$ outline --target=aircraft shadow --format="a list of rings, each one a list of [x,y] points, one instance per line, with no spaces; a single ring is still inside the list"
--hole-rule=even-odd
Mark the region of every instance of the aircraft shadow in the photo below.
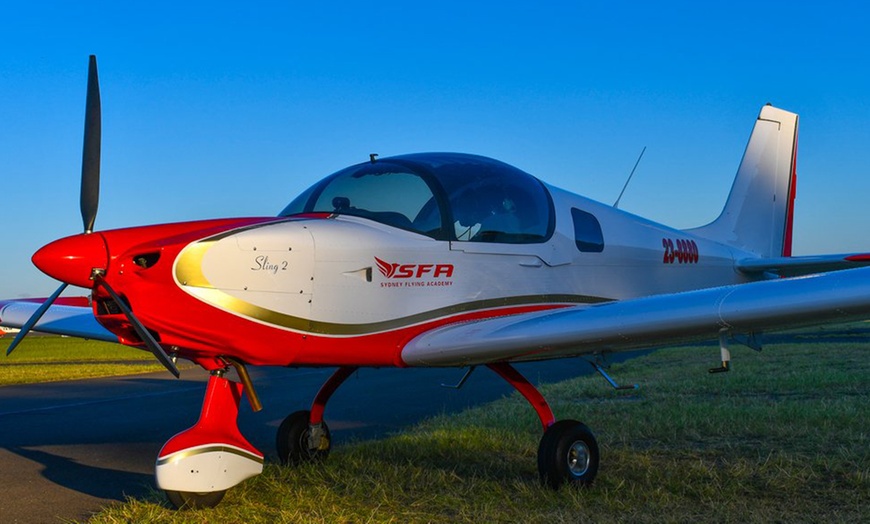
[[[99,498],[122,501],[130,496],[139,497],[147,494],[153,481],[152,475],[90,465],[59,455],[40,450],[20,447],[6,448],[11,452],[42,465],[43,469],[41,473],[44,478],[59,486],[84,494]]]

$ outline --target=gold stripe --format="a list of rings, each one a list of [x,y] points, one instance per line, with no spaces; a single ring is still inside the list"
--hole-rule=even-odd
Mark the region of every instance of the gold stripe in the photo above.
[[[183,286],[194,287],[188,291],[203,301],[239,315],[272,325],[303,332],[336,336],[344,336],[370,334],[397,329],[411,325],[457,314],[496,308],[550,304],[591,304],[610,301],[609,299],[594,296],[559,294],[516,296],[482,300],[456,304],[395,319],[370,323],[352,324],[315,321],[278,312],[258,306],[228,294],[212,285],[202,272],[202,261],[206,253],[215,243],[213,238],[188,245],[177,259],[175,270],[176,279]]]
[[[264,458],[237,448],[223,445],[214,445],[200,448],[190,449],[177,452],[158,460],[156,465],[160,466],[185,459],[202,454],[216,452],[223,452],[239,456],[251,460],[260,464],[264,464]]]
[[[550,304],[591,304],[609,301],[605,298],[577,295],[539,295],[508,297],[476,301],[457,304],[395,319],[370,323],[352,324],[315,321],[278,312],[261,307],[231,296],[217,289],[197,289],[195,293],[202,300],[232,312],[269,324],[307,333],[342,336],[370,334],[397,329],[411,325],[457,314],[496,308]]]
[[[178,282],[185,286],[191,286],[205,288],[213,288],[213,287],[202,272],[202,261],[207,251],[214,245],[214,241],[202,241],[186,246],[178,258],[175,269],[176,278]]]
[[[185,285],[208,288],[213,288],[202,272],[202,261],[206,252],[217,242],[227,237],[251,230],[273,225],[277,223],[290,221],[290,219],[285,219],[264,223],[260,223],[229,230],[188,245],[182,251],[177,260],[175,271],[177,281]]]

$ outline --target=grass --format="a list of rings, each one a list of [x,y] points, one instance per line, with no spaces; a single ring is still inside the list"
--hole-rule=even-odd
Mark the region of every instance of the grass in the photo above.
[[[0,342],[0,386],[97,377],[125,375],[158,371],[164,369],[149,352],[139,350],[118,344],[55,336],[29,335],[9,357],[4,355],[14,336],[7,334]]]
[[[640,382],[639,391],[613,391],[599,377],[583,377],[542,388],[558,417],[585,420],[596,433],[602,450],[601,470],[594,486],[586,490],[564,489],[554,492],[538,485],[535,456],[541,429],[530,407],[517,395],[455,415],[438,416],[397,435],[335,448],[326,463],[289,469],[268,463],[263,474],[230,490],[221,505],[214,509],[176,512],[169,509],[160,493],[108,507],[89,521],[95,523],[142,522],[162,523],[437,522],[870,522],[870,361],[864,341],[868,328],[860,324],[825,331],[803,332],[800,343],[772,344],[759,353],[735,347],[732,373],[711,375],[705,371],[718,360],[718,348],[712,346],[668,349],[612,367],[611,374],[623,382]]]

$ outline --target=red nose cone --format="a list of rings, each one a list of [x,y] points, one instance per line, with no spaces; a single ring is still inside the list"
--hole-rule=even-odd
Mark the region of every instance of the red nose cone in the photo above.
[[[108,264],[108,252],[103,236],[97,233],[72,236],[60,239],[50,243],[38,250],[32,257],[32,261],[41,271],[58,280],[77,286],[88,288],[93,288],[92,272],[94,268],[106,269]]]

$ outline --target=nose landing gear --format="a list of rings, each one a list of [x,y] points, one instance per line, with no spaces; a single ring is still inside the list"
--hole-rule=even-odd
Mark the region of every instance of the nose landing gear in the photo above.
[[[164,490],[171,504],[177,508],[195,508],[214,507],[221,501],[226,490],[263,471],[264,456],[242,436],[237,425],[238,408],[244,388],[243,385],[224,378],[219,374],[212,374],[209,380],[199,421],[192,427],[171,438],[163,447],[158,455],[155,474],[158,487]]]

